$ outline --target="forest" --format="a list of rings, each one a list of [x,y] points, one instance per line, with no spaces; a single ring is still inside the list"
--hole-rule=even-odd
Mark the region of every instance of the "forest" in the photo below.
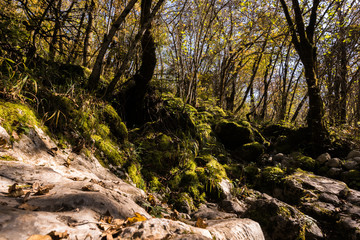
[[[31,165],[35,168],[50,167],[67,180],[75,178],[73,185],[91,179],[91,184],[105,189],[97,190],[85,185],[78,191],[97,193],[91,201],[95,202],[104,196],[114,195],[114,187],[108,188],[104,181],[120,181],[132,185],[124,192],[137,192],[133,199],[132,212],[118,212],[117,205],[105,210],[94,204],[97,213],[101,211],[101,220],[112,227],[100,227],[103,239],[164,239],[166,235],[137,235],[140,228],[130,234],[124,228],[132,228],[146,219],[155,218],[176,220],[209,231],[208,235],[193,229],[181,230],[192,234],[165,233],[175,239],[360,239],[360,0],[267,0],[261,1],[231,0],[0,0],[0,179],[1,187],[0,202],[9,207],[25,195],[22,210],[34,212],[57,212],[44,206],[50,188],[36,185],[25,170]],[[246,217],[260,226],[247,236],[235,238],[215,222],[219,218],[243,232],[248,225],[237,222]],[[15,230],[0,217],[0,232],[7,232],[5,239],[22,239],[49,232],[24,227],[26,234],[13,238]],[[73,235],[96,239],[98,232],[84,232],[74,229],[64,236],[48,234],[46,239],[75,239]],[[25,175],[15,177],[13,161]],[[54,183],[59,192],[68,193],[60,181]],[[86,178],[67,176],[72,169]],[[44,172],[38,179],[51,183]],[[119,226],[112,218],[125,220]],[[67,199],[58,196],[59,205]],[[8,196],[16,198],[9,204]],[[45,195],[43,201],[35,195]]]

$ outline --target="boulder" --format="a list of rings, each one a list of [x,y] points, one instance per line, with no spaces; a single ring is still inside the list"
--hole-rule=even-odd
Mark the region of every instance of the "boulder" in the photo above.
[[[341,167],[341,160],[338,158],[332,158],[326,162],[326,166],[330,167],[331,168],[337,168]]]
[[[258,194],[254,197],[247,197],[245,200],[249,207],[243,215],[243,217],[247,217],[258,222],[262,228],[267,239],[281,240],[282,239],[323,239],[323,234],[321,230],[318,226],[316,220],[302,213],[297,209],[266,194]]]
[[[250,124],[249,123],[245,123],[241,124],[223,119],[220,122],[215,125],[214,131],[220,140],[225,146],[226,147],[231,150],[236,150],[234,149],[238,148],[247,143],[253,142],[254,139]]]
[[[325,154],[321,154],[316,160],[318,163],[323,164],[324,164],[331,159],[331,157],[329,153],[323,153]]]
[[[260,226],[257,222],[249,219],[226,219],[224,220],[220,220],[208,221],[209,227],[207,227],[211,234],[213,239],[246,240],[265,240],[264,235]]]
[[[360,157],[360,150],[354,150],[352,151],[348,154],[346,159],[352,159],[350,158]]]

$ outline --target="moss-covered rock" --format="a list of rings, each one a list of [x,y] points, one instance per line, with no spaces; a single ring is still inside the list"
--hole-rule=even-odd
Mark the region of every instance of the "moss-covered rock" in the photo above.
[[[10,135],[14,131],[19,134],[26,132],[31,128],[35,126],[41,127],[43,126],[38,120],[35,112],[31,108],[26,105],[22,104],[7,102],[0,100],[0,123],[4,128]]]
[[[215,125],[214,130],[216,134],[219,139],[225,146],[227,148],[231,150],[236,150],[234,149],[238,148],[247,143],[253,142],[254,140],[253,133],[251,129],[251,126],[246,122],[242,122],[241,124],[223,119],[222,119]]]
[[[278,184],[282,183],[286,174],[285,173],[281,168],[277,167],[273,167],[269,166],[269,167],[264,168],[261,173],[261,177],[263,181],[263,182],[268,183],[274,184]]]
[[[124,124],[116,111],[111,105],[107,104],[104,108],[103,112],[103,116],[105,120],[108,124],[113,134],[122,141],[128,139],[128,131],[125,124]]]
[[[137,187],[142,189],[146,190],[146,184],[142,177],[141,173],[138,166],[136,164],[132,163],[128,168],[128,173],[130,178]]]
[[[316,162],[313,158],[306,156],[299,152],[295,152],[291,153],[291,158],[290,163],[291,167],[296,168],[300,168],[304,170],[313,171],[315,170]]]
[[[246,161],[257,161],[258,158],[263,154],[265,149],[263,145],[258,142],[252,142],[250,143],[245,144],[238,150],[241,158]]]

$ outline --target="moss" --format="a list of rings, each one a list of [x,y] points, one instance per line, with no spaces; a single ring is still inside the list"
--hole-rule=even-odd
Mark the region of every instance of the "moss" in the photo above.
[[[208,172],[210,178],[211,177],[212,177],[216,179],[216,181],[219,181],[223,179],[223,178],[227,178],[227,176],[226,172],[224,168],[214,157],[210,156],[208,157],[212,159],[206,164],[206,168]]]
[[[128,131],[125,125],[122,121],[115,109],[110,105],[108,104],[104,107],[103,111],[103,115],[104,119],[109,125],[113,134],[121,140],[127,140],[128,138]]]
[[[134,182],[137,187],[142,189],[145,190],[146,190],[146,185],[138,168],[133,162],[128,168],[128,172],[130,179]]]
[[[248,143],[243,145],[240,150],[241,158],[247,161],[256,161],[264,152],[264,146],[261,144],[257,142],[251,142],[253,143]]]
[[[159,180],[158,177],[154,176],[152,176],[152,180],[149,183],[149,188],[151,191],[158,192],[160,191],[164,188],[162,184]]]
[[[104,155],[101,157],[105,164],[112,164],[117,166],[125,163],[125,160],[123,155],[118,147],[116,143],[115,143],[111,140],[107,138],[105,138],[105,139],[98,135],[92,135],[91,138],[95,141],[95,145],[98,149],[99,152],[100,150],[100,156]]]
[[[28,131],[28,130],[36,125],[37,126],[43,128],[42,124],[38,121],[35,112],[29,107],[25,105],[16,103],[6,102],[0,99],[0,123],[4,128],[10,135],[14,131],[20,134]]]
[[[269,167],[271,166],[267,167],[261,172],[261,176],[263,180],[264,181],[268,183],[281,184],[279,183],[283,182],[285,176],[285,172],[281,169],[278,167]]]
[[[253,137],[253,133],[249,125],[244,122],[243,122],[241,126],[239,123],[233,122],[223,119],[222,119],[215,125],[214,130],[219,139],[225,146],[231,150],[238,148],[247,143],[253,142],[254,138]]]
[[[165,151],[163,150],[168,150],[172,148],[172,138],[164,134],[161,134],[158,139],[158,145],[159,149]]]
[[[0,160],[5,161],[17,161],[19,160],[14,157],[9,155],[2,155],[1,157],[0,155]]]
[[[299,168],[310,171],[314,171],[316,163],[316,161],[310,157],[304,155],[298,152],[295,152],[291,154],[291,156],[293,159],[293,161],[290,161],[290,164],[294,165],[295,168]]]

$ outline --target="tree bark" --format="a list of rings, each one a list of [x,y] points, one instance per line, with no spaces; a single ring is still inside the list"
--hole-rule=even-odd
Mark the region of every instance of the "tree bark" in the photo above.
[[[93,69],[88,80],[88,86],[87,84],[88,89],[93,91],[97,89],[99,82],[100,77],[102,70],[103,61],[104,57],[113,38],[115,34],[120,28],[126,17],[129,13],[137,1],[138,0],[131,0],[114,23],[112,24],[108,34],[105,34],[99,53],[97,56]]]

